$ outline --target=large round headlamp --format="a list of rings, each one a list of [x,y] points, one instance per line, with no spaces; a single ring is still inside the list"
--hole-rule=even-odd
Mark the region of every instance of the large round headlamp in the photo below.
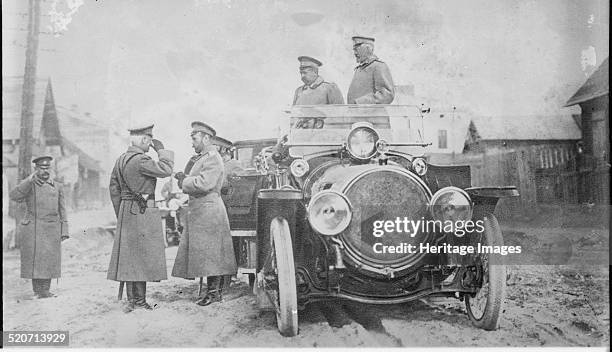
[[[336,191],[325,190],[312,197],[308,206],[308,219],[312,228],[317,232],[323,235],[335,235],[345,230],[350,223],[352,216],[351,206],[347,198],[342,194]]]
[[[430,203],[430,211],[434,220],[442,222],[442,226],[446,228],[450,227],[453,231],[464,227],[466,221],[471,220],[472,216],[472,203],[468,194],[463,190],[453,186],[443,188],[437,191],[433,196]]]
[[[412,169],[417,175],[422,176],[426,174],[427,170],[427,164],[424,158],[414,158],[412,161]]]
[[[290,170],[293,176],[298,177],[298,178],[304,176],[309,170],[309,165],[307,161],[303,159],[296,159],[291,163],[290,168]]]
[[[379,138],[371,123],[365,122],[354,123],[347,139],[347,148],[352,157],[362,160],[370,159],[376,152],[376,144]]]

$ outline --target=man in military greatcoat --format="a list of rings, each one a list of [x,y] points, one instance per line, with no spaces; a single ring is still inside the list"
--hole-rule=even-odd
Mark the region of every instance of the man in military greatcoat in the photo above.
[[[129,312],[136,308],[153,309],[146,301],[146,282],[158,281],[167,279],[165,252],[160,211],[155,206],[154,196],[157,178],[170,177],[174,162],[174,155],[172,151],[166,150],[161,142],[153,137],[153,125],[130,128],[131,146],[118,158],[112,171],[109,189],[111,198],[117,217],[117,228],[107,276],[111,280],[124,282],[127,290],[128,304],[125,312]],[[156,161],[146,154],[151,146],[157,152],[159,161]]]
[[[347,99],[347,104],[390,104],[393,100],[395,95],[393,80],[388,66],[373,53],[375,38],[356,36],[352,37],[353,43],[353,50],[358,65],[355,69],[354,76],[348,90]]]
[[[10,199],[19,202],[25,202],[26,210],[17,230],[20,237],[21,278],[32,279],[33,290],[38,298],[46,298],[55,296],[49,291],[52,278],[59,278],[61,274],[61,241],[68,238],[68,227],[62,185],[52,179],[50,172],[52,157],[48,156],[41,156],[33,160],[36,171],[20,182],[9,194]]]
[[[172,272],[172,276],[190,279],[198,277],[207,277],[207,294],[196,301],[198,305],[205,306],[222,300],[223,276],[237,274],[237,269],[229,223],[225,206],[220,196],[220,192],[225,179],[223,161],[217,150],[216,146],[212,144],[212,137],[216,136],[216,131],[208,125],[202,122],[193,122],[191,135],[193,147],[197,155],[191,159],[184,173],[179,172],[175,176],[179,182],[179,187],[190,197],[187,209],[187,219]]]
[[[299,56],[298,60],[300,64],[299,69],[302,81],[304,85],[297,88],[294,95],[293,105],[310,105],[333,104],[344,104],[344,100],[341,91],[335,83],[325,81],[322,77],[318,75],[318,68],[323,65],[318,59],[306,56]]]
[[[226,176],[226,179],[236,176],[241,173],[244,169],[241,164],[238,160],[232,158],[232,153],[229,148],[225,148],[220,151],[221,156],[224,163],[224,167]]]

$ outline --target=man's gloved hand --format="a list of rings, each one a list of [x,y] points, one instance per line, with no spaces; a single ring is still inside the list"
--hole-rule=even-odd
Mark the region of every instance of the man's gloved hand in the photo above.
[[[70,236],[66,235],[62,235],[61,238],[61,242],[62,242],[70,238]]]
[[[177,179],[178,187],[182,189],[182,185],[183,181],[186,176],[182,171],[178,171],[174,176],[175,179]]]
[[[38,186],[40,186],[44,184],[44,180],[43,180],[38,176],[39,172],[40,171],[35,171],[34,173],[29,176],[32,182],[36,184]]]
[[[157,152],[160,150],[164,149],[164,146],[162,142],[157,139],[152,139],[151,142],[152,148]]]

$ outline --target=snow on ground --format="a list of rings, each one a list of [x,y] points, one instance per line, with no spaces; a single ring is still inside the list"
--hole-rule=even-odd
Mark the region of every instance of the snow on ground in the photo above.
[[[158,305],[154,311],[137,310],[128,314],[121,312],[125,302],[117,301],[118,283],[105,279],[112,245],[112,235],[102,229],[115,219],[112,211],[102,210],[71,214],[72,238],[63,243],[62,278],[52,283],[52,290],[58,297],[46,299],[33,299],[30,281],[19,278],[19,251],[3,252],[3,330],[70,330],[70,346],[77,347],[355,347],[402,346],[609,346],[609,269],[595,258],[607,257],[609,247],[607,230],[587,228],[505,228],[507,233],[519,233],[531,238],[544,235],[574,238],[574,253],[568,265],[516,265],[509,268],[506,306],[499,331],[488,332],[473,327],[468,319],[463,303],[453,299],[431,299],[390,306],[375,306],[343,302],[312,304],[300,313],[300,331],[297,337],[285,338],[278,335],[274,315],[259,312],[247,284],[241,281],[233,284],[223,303],[201,308],[193,303],[198,290],[198,282],[169,277],[165,282],[147,284],[148,302]],[[166,250],[167,267],[170,273],[176,253],[176,246]],[[588,234],[589,241],[583,243],[581,234]]]

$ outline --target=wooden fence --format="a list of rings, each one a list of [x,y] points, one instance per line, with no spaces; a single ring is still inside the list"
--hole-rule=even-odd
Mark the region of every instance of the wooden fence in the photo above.
[[[454,160],[454,164],[469,164],[471,168],[472,186],[496,186],[513,185],[517,187],[521,197],[510,199],[503,199],[498,205],[496,212],[501,219],[521,214],[529,215],[537,211],[538,204],[567,204],[586,203],[609,204],[609,164],[602,161],[597,162],[584,155],[578,155],[568,146],[529,146],[506,150],[500,150],[494,153],[463,155]]]

